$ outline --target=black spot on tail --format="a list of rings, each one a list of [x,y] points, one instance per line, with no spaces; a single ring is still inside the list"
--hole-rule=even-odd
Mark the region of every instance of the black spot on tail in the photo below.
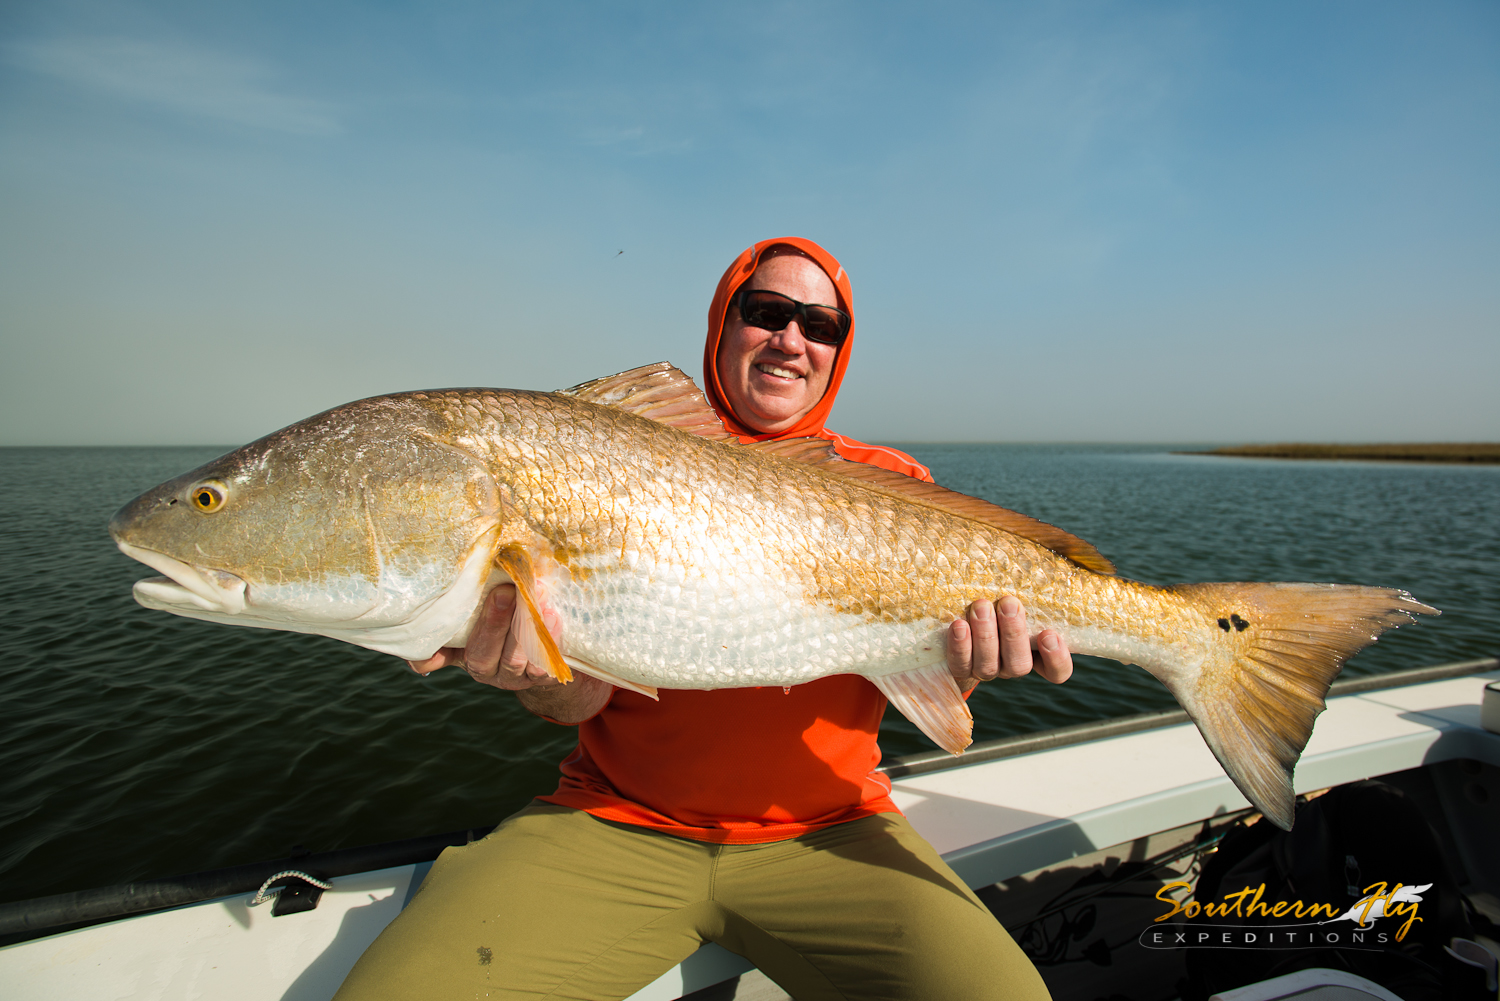
[[[1230,620],[1237,631],[1244,631],[1251,624],[1246,620],[1242,618],[1236,613],[1231,613]]]
[[[1231,629],[1230,621],[1225,618],[1219,618],[1217,621],[1220,628],[1227,632]]]

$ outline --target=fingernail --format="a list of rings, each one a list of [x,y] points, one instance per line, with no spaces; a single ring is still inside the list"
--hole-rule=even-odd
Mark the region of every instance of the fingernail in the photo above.
[[[999,606],[1000,614],[1008,618],[1016,616],[1021,610],[1021,603],[1013,596],[1005,596],[1000,601]]]
[[[1055,652],[1060,646],[1057,636],[1048,634],[1041,637],[1039,641],[1039,648],[1044,651],[1049,652]]]

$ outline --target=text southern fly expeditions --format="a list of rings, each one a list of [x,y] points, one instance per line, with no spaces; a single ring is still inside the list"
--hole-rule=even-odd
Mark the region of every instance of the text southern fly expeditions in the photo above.
[[[1280,900],[1264,901],[1265,883],[1226,894],[1218,902],[1178,901],[1169,896],[1175,891],[1192,888],[1189,882],[1177,881],[1161,886],[1155,897],[1170,908],[1152,920],[1155,926],[1180,916],[1190,922],[1201,917],[1219,919],[1214,925],[1174,923],[1171,927],[1151,927],[1141,933],[1138,942],[1147,948],[1164,949],[1198,948],[1285,949],[1313,947],[1372,948],[1403,940],[1414,923],[1424,920],[1417,914],[1422,895],[1432,884],[1417,886],[1379,882],[1366,887],[1360,900],[1341,914],[1338,904]],[[1246,924],[1222,924],[1224,918],[1245,918]],[[1392,923],[1375,927],[1386,918]],[[1249,924],[1258,918],[1266,923]]]

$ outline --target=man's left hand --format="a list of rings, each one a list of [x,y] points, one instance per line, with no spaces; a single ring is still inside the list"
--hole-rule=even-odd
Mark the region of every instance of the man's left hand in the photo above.
[[[1072,674],[1072,659],[1065,640],[1052,629],[1044,630],[1033,639],[1029,636],[1024,608],[1016,597],[1006,595],[997,602],[975,601],[964,618],[956,619],[950,626],[947,644],[947,663],[961,690],[967,691],[979,683],[997,678],[1016,678],[1030,673],[1034,666],[1043,677],[1055,684],[1065,682]],[[1039,655],[1039,663],[1034,659],[1033,650]]]

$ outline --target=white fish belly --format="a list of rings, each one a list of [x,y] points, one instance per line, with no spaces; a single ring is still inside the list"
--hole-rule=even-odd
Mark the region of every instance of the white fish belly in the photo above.
[[[936,621],[889,622],[813,604],[781,582],[742,574],[730,580],[709,578],[697,570],[660,570],[649,577],[629,570],[593,571],[583,583],[559,582],[549,589],[548,603],[562,615],[562,648],[567,655],[640,683],[665,688],[706,689],[757,686],[788,686],[843,672],[879,677],[944,661],[944,625]]]

